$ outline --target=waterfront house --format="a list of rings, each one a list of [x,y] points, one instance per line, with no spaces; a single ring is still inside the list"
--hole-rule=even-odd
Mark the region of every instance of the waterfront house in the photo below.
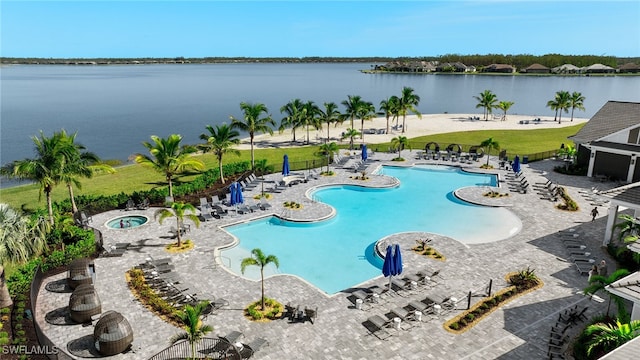
[[[640,65],[633,63],[625,63],[627,64],[620,65],[617,69],[619,73],[636,73],[640,72]]]
[[[552,72],[551,71],[551,69],[543,65],[536,63],[533,64],[523,69],[522,72],[527,73],[535,74],[538,73],[544,74]]]
[[[597,63],[599,64],[595,64],[582,68],[581,71],[583,73],[589,74],[592,73],[615,73],[615,69],[611,67],[601,64]]]
[[[588,166],[587,177],[604,177],[629,183],[640,181],[640,166],[637,166],[637,158],[640,153],[640,103],[632,102],[608,101],[585,125],[579,132],[569,138],[574,141],[578,150],[577,160],[579,165]]]
[[[516,69],[512,66],[507,64],[491,64],[483,69],[483,72],[504,73],[515,73]]]
[[[574,65],[570,64],[565,64],[560,66],[552,68],[551,71],[552,73],[561,74],[575,74],[580,72],[580,68]]]

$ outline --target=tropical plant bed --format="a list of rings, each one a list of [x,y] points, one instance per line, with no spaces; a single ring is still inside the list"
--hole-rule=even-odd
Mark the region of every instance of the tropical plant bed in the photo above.
[[[492,169],[494,168],[493,165],[490,165],[484,164],[480,166],[480,168],[485,169]]]
[[[483,194],[483,196],[493,198],[509,197],[509,193],[502,193],[495,191],[490,191],[488,192]]]
[[[194,243],[190,240],[188,239],[181,242],[180,246],[178,246],[178,242],[172,243],[165,246],[165,250],[170,253],[183,253],[190,250],[194,248]]]
[[[335,172],[331,171],[324,171],[319,174],[322,176],[334,176],[336,175]]]
[[[482,300],[457,316],[444,323],[444,329],[455,334],[460,334],[465,332],[474,326],[487,316],[510,301],[542,287],[545,284],[535,275],[533,270],[528,269],[507,274],[505,278],[512,286],[504,289],[489,297]]]
[[[295,201],[288,201],[283,203],[283,206],[286,208],[295,210],[299,210],[303,208],[302,204],[294,202]]]
[[[125,278],[132,293],[145,307],[165,321],[181,328],[182,324],[176,315],[177,309],[171,304],[157,294],[146,282],[143,271],[139,269],[132,269],[125,273]]]
[[[419,243],[411,249],[420,255],[424,255],[433,259],[441,261],[445,261],[446,259],[445,257],[434,248],[426,245],[426,242],[423,242],[423,240],[417,240],[415,241]]]
[[[266,308],[262,309],[262,304],[261,300],[259,300],[248,305],[248,306],[245,310],[245,315],[249,320],[259,322],[268,322],[280,318],[282,315],[283,305],[275,300],[269,298],[265,298],[265,307]]]
[[[254,201],[255,200],[261,200],[259,199],[264,198],[268,200],[272,198],[273,196],[272,194],[268,193],[262,193],[264,194],[260,194],[253,196]]]
[[[578,205],[570,196],[567,192],[566,192],[564,187],[560,187],[558,191],[560,196],[563,201],[564,202],[556,206],[557,208],[561,210],[570,211],[574,212],[579,210],[579,206]]]
[[[357,180],[365,181],[370,179],[368,178],[370,177],[364,176],[350,176],[350,179]]]
[[[405,161],[405,159],[401,157],[397,157],[392,159],[391,160],[391,161],[400,162]]]

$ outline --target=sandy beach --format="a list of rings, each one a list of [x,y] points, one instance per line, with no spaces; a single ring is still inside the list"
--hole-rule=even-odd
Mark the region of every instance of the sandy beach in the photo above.
[[[490,116],[488,121],[483,120],[483,114],[424,114],[421,119],[414,115],[406,116],[404,134],[401,129],[394,129],[395,123],[390,121],[390,133],[364,134],[364,139],[367,144],[374,144],[390,142],[392,138],[399,136],[405,136],[409,139],[427,135],[463,131],[488,130],[504,130],[508,129],[521,130],[572,126],[578,124],[588,122],[588,118],[575,118],[571,121],[569,116],[563,115],[561,125],[552,116],[508,115],[505,121],[500,120],[500,115]],[[274,148],[298,146],[305,144],[307,133],[305,128],[298,128],[296,132],[296,142],[292,142],[293,136],[291,130],[286,130],[281,133],[276,131],[273,135],[265,134],[256,135],[254,142],[256,148]],[[322,144],[327,136],[327,129],[325,124],[322,130],[309,129],[310,144]],[[351,126],[348,120],[336,127],[332,125],[329,131],[332,141],[340,142],[341,133]],[[386,129],[386,118],[383,117],[364,122],[365,133],[368,129],[382,130]],[[242,139],[239,149],[249,149],[249,138]],[[361,121],[357,119],[353,121],[355,129],[360,130]],[[398,122],[402,126],[402,117]],[[348,143],[348,139],[341,142]],[[532,121],[539,118],[541,121]]]

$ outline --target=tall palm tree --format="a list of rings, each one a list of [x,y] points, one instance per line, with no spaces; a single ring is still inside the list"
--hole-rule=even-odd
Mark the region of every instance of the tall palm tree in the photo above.
[[[225,182],[223,171],[223,166],[222,159],[224,154],[233,154],[239,156],[240,152],[232,147],[240,143],[238,131],[234,130],[227,124],[223,124],[221,125],[216,125],[215,129],[210,125],[205,126],[208,132],[200,135],[200,139],[205,140],[205,144],[200,145],[200,148],[205,152],[212,152],[215,154],[218,161],[221,183],[224,184]]]
[[[177,246],[180,247],[181,245],[181,234],[183,230],[183,226],[185,218],[192,221],[196,227],[199,227],[200,221],[197,215],[195,215],[196,209],[193,205],[189,203],[179,202],[173,202],[170,206],[170,210],[165,208],[156,210],[154,217],[159,218],[158,220],[160,224],[167,218],[173,217],[176,218],[176,223],[177,227],[176,231],[177,237]]]
[[[619,269],[608,276],[596,275],[592,275],[589,281],[589,285],[584,290],[584,294],[593,294],[599,291],[604,290],[609,295],[609,299],[606,316],[609,316],[609,313],[611,302],[614,301],[618,309],[618,319],[625,319],[627,316],[624,300],[618,296],[606,291],[606,286],[607,286],[630,274],[628,270],[624,269]]]
[[[254,104],[243,102],[239,105],[244,114],[244,118],[242,120],[231,117],[232,122],[230,127],[249,133],[250,139],[251,167],[254,168],[254,138],[256,133],[268,133],[273,136],[273,131],[272,126],[275,126],[275,122],[268,113],[266,105],[259,103]],[[268,115],[264,116],[263,117],[263,113]]]
[[[580,110],[585,111],[584,103],[585,99],[585,97],[579,92],[573,92],[570,97],[569,102],[569,107],[571,107],[571,121],[573,121],[574,114],[574,110],[576,109]]]
[[[490,150],[494,149],[497,151],[501,150],[500,149],[500,147],[499,143],[491,138],[485,140],[479,145],[487,149],[487,168],[489,165]]]
[[[400,101],[400,98],[394,95],[390,97],[390,101],[391,101],[393,105],[391,108],[392,117],[391,121],[395,120],[396,122],[395,127],[398,128],[400,115],[401,115],[401,110],[399,105]]]
[[[640,320],[635,320],[625,324],[616,319],[616,325],[610,324],[598,323],[590,325],[586,328],[585,333],[588,336],[592,336],[592,340],[587,345],[587,355],[591,355],[595,349],[599,349],[605,354],[640,335]]]
[[[280,132],[284,131],[287,128],[291,128],[292,133],[293,137],[292,141],[295,142],[296,140],[296,129],[303,125],[301,120],[304,104],[300,99],[294,99],[289,102],[280,108],[280,112],[286,115],[281,121],[279,129]]]
[[[204,163],[191,155],[197,151],[197,148],[193,146],[181,146],[182,135],[173,134],[166,138],[161,138],[155,135],[151,136],[152,142],[143,142],[143,144],[149,151],[151,156],[140,154],[135,154],[135,162],[144,166],[149,167],[165,175],[169,189],[169,197],[173,198],[172,181],[175,176],[189,170],[195,170],[200,171],[204,170]]]
[[[405,122],[406,116],[409,111],[413,113],[418,116],[418,119],[422,117],[420,112],[416,108],[420,101],[420,97],[416,94],[414,94],[414,89],[410,87],[404,87],[399,98],[398,104],[398,108],[399,112],[403,117],[403,122],[402,133],[404,133],[406,126]]]
[[[557,121],[558,117],[559,104],[556,96],[556,98],[553,99],[548,101],[546,105],[548,107],[552,110],[555,111],[554,121]]]
[[[4,269],[7,264],[20,263],[27,261],[33,257],[38,255],[47,248],[46,235],[47,237],[47,230],[46,221],[42,219],[38,219],[33,221],[27,216],[21,214],[6,204],[0,204],[0,309],[12,305],[11,298],[5,280]]]
[[[354,120],[357,116],[359,110],[363,101],[361,97],[357,95],[348,95],[348,100],[342,101],[342,105],[344,105],[346,109],[344,113],[345,117],[350,119],[350,128],[353,129],[354,127]]]
[[[338,105],[333,102],[328,102],[330,103],[324,102],[324,110],[320,110],[319,115],[319,120],[322,122],[327,124],[327,142],[331,141],[330,140],[330,127],[331,123],[335,123],[339,121],[340,113],[338,109]]]
[[[360,130],[362,142],[364,143],[364,124],[365,120],[369,120],[375,117],[375,106],[370,102],[365,102],[363,101],[357,112],[357,117],[360,118],[361,122],[361,132]]]
[[[73,185],[82,190],[82,185],[78,178],[92,178],[94,174],[102,172],[107,173],[116,173],[115,169],[109,165],[102,162],[96,154],[84,151],[86,148],[81,144],[74,142],[77,134],[67,135],[66,131],[62,129],[61,134],[69,143],[70,151],[65,153],[62,172],[60,173],[61,181],[65,183],[67,187],[72,207],[72,213],[76,213],[78,210],[75,200],[73,190]]]
[[[398,104],[398,96],[392,96],[387,99],[380,102],[379,110],[380,110],[378,114],[385,116],[386,120],[386,133],[388,134],[390,131],[390,118],[396,111]]]
[[[264,269],[268,264],[273,263],[278,269],[279,265],[279,260],[275,255],[271,255],[265,256],[261,249],[256,248],[251,251],[251,257],[244,258],[241,262],[241,271],[244,275],[245,270],[247,266],[256,266],[260,267],[261,281],[261,303],[262,309],[265,309],[264,280]]]
[[[476,108],[484,108],[484,117],[485,121],[488,121],[488,115],[492,114],[492,110],[496,107],[496,103],[498,100],[496,94],[489,90],[485,90],[477,96],[473,96],[478,102]]]
[[[350,140],[350,150],[353,150],[354,140],[354,138],[361,135],[361,133],[356,130],[352,128],[349,128],[343,133],[342,138],[343,139],[349,138]]]
[[[313,101],[307,101],[303,107],[302,122],[306,127],[307,138],[306,143],[309,144],[310,142],[309,129],[311,125],[317,130],[321,129],[322,124],[319,118],[320,111],[319,106],[315,105]]]
[[[400,136],[392,138],[391,143],[392,148],[397,149],[398,151],[398,158],[401,158],[401,151],[406,147],[410,147],[407,137],[403,136]]]
[[[328,143],[327,141],[327,143],[320,145],[319,149],[317,154],[320,156],[327,157],[327,174],[329,171],[329,166],[334,154],[339,151],[338,145],[334,142]]]
[[[562,112],[568,113],[568,110],[571,105],[570,104],[571,94],[567,91],[560,91],[556,93],[556,104],[558,111],[559,116],[558,119],[559,125],[561,122]]]
[[[507,116],[507,112],[510,108],[510,107],[514,105],[514,102],[510,101],[500,101],[496,107],[497,108],[503,111],[502,121],[506,121]]]
[[[34,136],[32,140],[35,146],[36,157],[29,159],[18,160],[3,166],[0,172],[9,178],[35,181],[40,187],[40,196],[44,193],[46,199],[49,221],[52,226],[54,225],[53,211],[51,194],[55,186],[61,182],[65,158],[72,158],[76,150],[70,144],[62,132],[54,132],[53,136],[47,138],[41,130],[40,137]]]
[[[209,305],[209,301],[200,301],[194,306],[187,304],[182,311],[178,311],[176,315],[183,325],[184,332],[176,335],[170,339],[170,343],[174,344],[179,341],[183,340],[187,340],[191,346],[192,354],[192,359],[196,359],[196,353],[195,344],[199,341],[207,334],[213,331],[213,327],[202,323],[202,318],[203,312]]]

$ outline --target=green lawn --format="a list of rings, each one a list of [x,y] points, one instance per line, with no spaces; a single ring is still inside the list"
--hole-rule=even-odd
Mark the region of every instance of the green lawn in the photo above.
[[[500,145],[502,149],[507,149],[509,155],[522,155],[558,149],[562,143],[571,143],[566,139],[577,132],[584,124],[574,126],[548,129],[520,130],[492,130],[450,133],[426,136],[410,139],[413,149],[422,148],[427,142],[434,141],[444,147],[452,143],[467,145],[477,144],[492,136]],[[118,167],[115,174],[98,175],[91,179],[84,179],[82,190],[74,189],[74,194],[99,194],[108,195],[123,192],[128,193],[138,190],[144,190],[159,186],[165,186],[163,176],[147,168],[136,164]],[[256,150],[256,159],[267,159],[268,164],[280,166],[284,153],[288,154],[293,169],[303,168],[307,160],[320,159],[315,154],[318,146],[306,146],[297,148],[279,149],[264,149]],[[0,190],[0,202],[7,203],[16,208],[24,207],[30,209],[44,206],[44,198],[39,199],[39,189],[37,185],[27,185]],[[240,156],[226,155],[222,162],[227,163],[251,159],[249,150],[242,150]],[[60,185],[54,189],[53,196],[54,201],[61,200],[67,198],[68,194],[64,186]],[[207,168],[217,167],[217,161],[212,154],[200,155]],[[388,144],[370,144],[371,149],[379,148],[381,150],[389,148]],[[181,177],[179,181],[189,181],[195,175]]]

